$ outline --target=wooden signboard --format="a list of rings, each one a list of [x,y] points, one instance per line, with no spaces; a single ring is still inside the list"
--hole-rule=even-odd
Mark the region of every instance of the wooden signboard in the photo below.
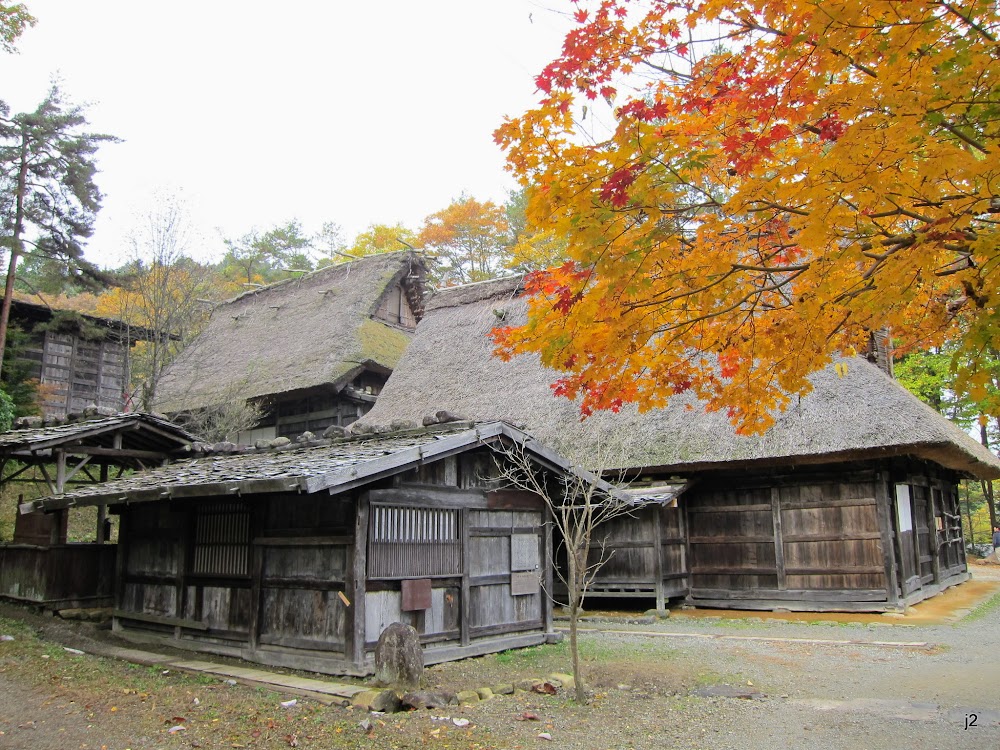
[[[511,574],[511,595],[515,596],[537,594],[540,589],[539,575],[535,572],[524,572],[518,573],[516,572]]]

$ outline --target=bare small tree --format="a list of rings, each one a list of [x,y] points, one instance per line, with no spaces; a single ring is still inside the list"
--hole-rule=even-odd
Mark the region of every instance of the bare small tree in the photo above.
[[[251,430],[259,423],[266,410],[262,403],[247,400],[240,395],[240,387],[230,387],[222,395],[218,404],[174,415],[175,420],[194,435],[208,442],[215,442],[227,440],[236,440],[238,433]]]
[[[553,526],[566,553],[566,570],[555,568],[555,574],[566,587],[570,648],[576,700],[580,703],[586,702],[586,688],[581,674],[578,643],[578,624],[584,598],[600,569],[611,556],[604,545],[605,539],[597,534],[598,527],[616,518],[630,514],[636,507],[620,490],[620,485],[609,484],[594,473],[574,468],[560,473],[557,480],[552,480],[550,472],[545,472],[526,447],[527,443],[506,442],[497,448],[500,479],[515,488],[533,493],[544,501],[549,510]],[[545,592],[554,600],[553,592]]]
[[[213,295],[211,267],[192,260],[188,253],[200,240],[191,228],[187,205],[178,194],[161,193],[156,206],[147,213],[128,237],[132,260],[120,271],[122,286],[103,296],[101,311],[119,319],[140,332],[129,332],[130,337],[142,339],[135,347],[126,349],[139,407],[146,412],[153,409],[160,380],[165,368],[203,327],[211,310],[205,299]]]

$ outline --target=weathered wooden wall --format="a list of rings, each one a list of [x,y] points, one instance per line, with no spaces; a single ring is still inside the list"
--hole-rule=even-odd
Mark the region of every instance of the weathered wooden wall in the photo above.
[[[127,382],[127,360],[124,345],[111,340],[93,341],[83,339],[76,335],[46,331],[41,344],[40,390],[43,410],[46,415],[63,416],[71,412],[81,412],[87,406],[94,405],[120,411],[124,407]]]
[[[929,466],[902,461],[879,467],[844,467],[842,471],[819,471],[748,478],[725,476],[704,479],[684,496],[689,528],[690,602],[704,606],[822,610],[892,610],[936,592],[967,575],[953,479]]]
[[[595,531],[587,564],[593,566],[603,562],[587,591],[586,598],[613,598],[650,597],[655,599],[657,609],[664,609],[667,599],[687,594],[687,553],[684,512],[677,504],[669,505],[654,504],[602,524]],[[558,561],[565,571],[565,552],[557,539]],[[560,582],[556,584],[557,599],[566,595],[566,586]]]
[[[41,605],[51,609],[86,607],[106,607],[112,605],[116,545],[90,544],[68,544],[53,546],[41,546],[18,544],[0,545],[0,596]]]
[[[385,626],[400,621],[414,625],[427,649],[427,663],[544,641],[551,628],[551,607],[543,593],[543,583],[550,584],[551,544],[540,499],[498,490],[488,474],[493,461],[484,455],[449,457],[397,478],[382,480],[368,489],[333,496],[285,494],[255,498],[138,504],[122,510],[116,617],[116,628],[140,635],[172,639],[175,644],[282,665],[337,673],[369,672],[375,643]]]
[[[365,650],[371,650],[385,626],[398,621],[413,625],[428,648],[424,657],[429,663],[457,657],[460,653],[480,653],[542,640],[551,627],[551,609],[542,587],[551,585],[551,542],[544,522],[545,510],[541,499],[521,493],[496,490],[495,469],[489,454],[472,454],[443,460],[398,477],[392,488],[373,490],[367,494],[368,544],[365,551],[367,583],[364,612]],[[425,591],[424,596],[409,593],[411,589]],[[394,536],[386,538],[386,529],[394,529]]]

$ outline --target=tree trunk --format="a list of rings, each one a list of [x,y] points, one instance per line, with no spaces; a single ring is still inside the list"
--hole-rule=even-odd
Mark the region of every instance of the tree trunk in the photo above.
[[[22,131],[22,137],[20,149],[20,159],[15,200],[15,214],[10,247],[10,256],[2,305],[0,309],[0,375],[2,375],[2,366],[5,350],[8,327],[18,260],[22,252],[21,239],[24,229],[24,200],[27,188],[28,160],[28,143],[27,134]]]
[[[582,704],[586,702],[586,692],[582,677],[580,666],[578,638],[578,623],[582,600],[581,582],[579,558],[580,554],[579,549],[572,549],[568,555],[569,571],[568,580],[570,616],[570,645],[572,665],[572,670],[575,686],[575,698],[578,703]]]
[[[986,501],[990,520],[990,528],[991,534],[998,526],[996,506],[994,501],[993,480],[981,480],[984,497]],[[989,450],[990,444],[986,423],[980,422],[980,435],[981,443]]]
[[[965,494],[964,509],[969,530],[968,539],[969,544],[975,545],[975,534],[973,524],[973,518],[972,513],[970,492],[968,482],[963,482],[965,489]]]

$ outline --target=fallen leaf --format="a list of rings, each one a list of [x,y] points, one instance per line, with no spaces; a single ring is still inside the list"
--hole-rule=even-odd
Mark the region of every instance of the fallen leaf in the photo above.
[[[552,735],[546,732],[543,732],[538,735],[539,738],[549,741],[552,741]]]
[[[186,730],[186,727],[182,725],[178,725],[171,727],[167,733],[174,734],[181,731]]]
[[[550,695],[554,695],[557,693],[557,689],[551,682],[544,682],[542,683],[532,685],[532,691],[537,693]]]
[[[458,727],[464,727],[470,725],[470,720],[463,718],[454,718],[453,721],[454,725]]]
[[[539,715],[536,713],[528,711],[525,711],[515,717],[516,721],[539,721],[540,719]]]

